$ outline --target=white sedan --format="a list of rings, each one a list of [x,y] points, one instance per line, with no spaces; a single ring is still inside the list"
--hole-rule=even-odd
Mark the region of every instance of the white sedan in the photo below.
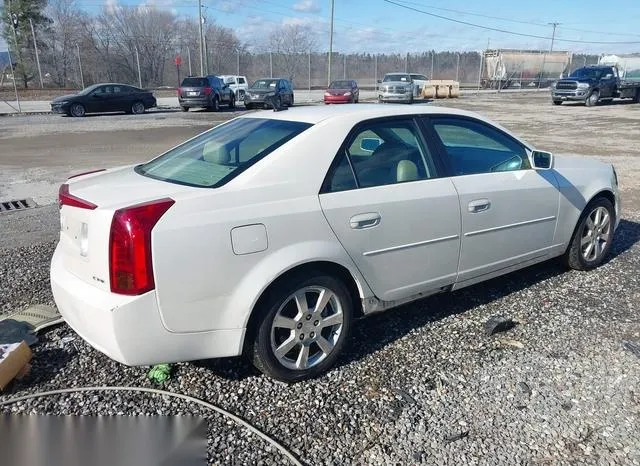
[[[375,104],[342,107],[304,107],[275,112],[267,111],[240,116],[193,138],[146,163],[71,177],[59,190],[61,234],[51,263],[51,284],[57,306],[69,325],[96,349],[125,364],[136,366],[246,354],[261,371],[276,379],[292,382],[314,377],[331,368],[347,341],[354,319],[433,294],[461,288],[561,255],[569,267],[585,271],[601,264],[610,249],[621,206],[614,167],[591,158],[552,157],[474,113],[435,107],[380,106]]]

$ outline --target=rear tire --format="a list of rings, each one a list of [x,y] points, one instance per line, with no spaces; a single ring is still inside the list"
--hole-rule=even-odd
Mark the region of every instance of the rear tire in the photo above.
[[[553,101],[553,105],[558,105],[556,106],[562,105],[562,101],[560,100],[553,100],[552,103]]]
[[[213,98],[211,107],[210,108],[211,110],[215,112],[219,112],[220,110],[220,105],[218,97],[217,96]]]
[[[143,102],[137,101],[132,104],[131,109],[131,113],[137,115],[145,113],[146,108],[145,107]]]
[[[353,305],[350,293],[343,282],[331,276],[313,272],[311,275],[294,277],[271,290],[261,306],[254,311],[260,313],[253,341],[248,348],[248,354],[256,368],[268,376],[287,383],[292,383],[317,377],[334,365],[347,341],[352,321]],[[322,297],[325,302],[316,310],[316,304]],[[296,296],[305,296],[301,302]],[[278,354],[280,348],[284,349]]]
[[[181,111],[183,112],[187,112],[189,111],[189,107],[183,106],[181,106]]]
[[[235,97],[233,93],[230,98],[229,106],[228,104],[229,109],[235,109],[236,106],[235,101]]]
[[[596,106],[598,103],[600,99],[600,93],[597,89],[591,92],[591,94],[587,98],[585,102],[585,105],[589,107]]]
[[[614,228],[616,221],[614,206],[606,197],[597,197],[590,202],[584,210],[578,221],[569,246],[563,257],[564,264],[573,270],[587,271],[595,268],[602,264],[609,252],[614,238]]]

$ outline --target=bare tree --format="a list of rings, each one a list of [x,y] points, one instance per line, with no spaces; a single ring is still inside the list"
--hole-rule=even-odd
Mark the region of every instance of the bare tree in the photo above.
[[[310,26],[305,26],[297,24],[284,25],[272,32],[268,40],[268,45],[269,51],[277,54],[276,59],[279,64],[278,68],[283,70],[291,82],[294,82],[296,74],[305,66],[306,60],[304,59],[316,46],[316,40],[315,35]]]
[[[79,7],[75,0],[50,0],[45,14],[52,20],[51,27],[41,40],[48,45],[42,59],[43,65],[48,71],[51,81],[59,87],[65,87],[72,82],[79,83],[77,72],[78,67],[75,44],[84,42],[84,35],[89,18]]]

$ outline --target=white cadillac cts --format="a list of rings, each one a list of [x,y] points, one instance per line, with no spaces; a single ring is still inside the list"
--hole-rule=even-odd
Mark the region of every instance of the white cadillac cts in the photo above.
[[[585,271],[601,264],[611,246],[620,208],[616,173],[612,166],[592,159],[556,157],[538,150],[476,114],[429,106],[362,105],[341,107],[311,107],[243,115],[204,133],[146,163],[76,176],[60,187],[61,235],[50,267],[54,298],[67,323],[89,343],[112,358],[131,366],[248,354],[258,368],[275,379],[291,382],[316,376],[332,367],[344,345],[354,318],[433,294],[461,288],[560,255],[571,268]]]

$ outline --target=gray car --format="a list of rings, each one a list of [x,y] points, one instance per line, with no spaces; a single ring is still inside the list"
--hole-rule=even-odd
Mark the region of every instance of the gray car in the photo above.
[[[277,107],[281,107],[282,105],[293,106],[294,102],[294,96],[292,86],[289,80],[281,78],[266,78],[255,81],[247,91],[244,102],[247,109],[259,107],[269,108],[271,106],[270,101]]]
[[[378,102],[401,102],[412,103],[414,98],[414,91],[415,85],[410,74],[406,73],[387,73],[381,81],[379,81],[378,92]]]

